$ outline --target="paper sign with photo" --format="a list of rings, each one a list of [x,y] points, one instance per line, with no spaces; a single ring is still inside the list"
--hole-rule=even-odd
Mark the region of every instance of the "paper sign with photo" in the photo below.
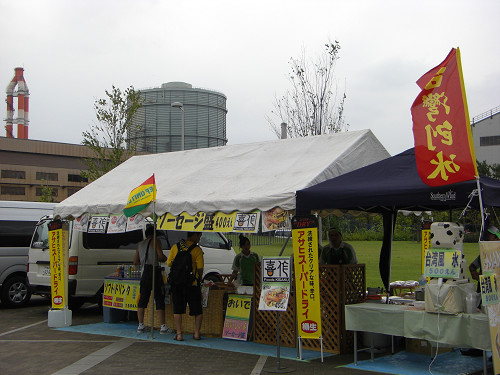
[[[270,210],[262,212],[262,232],[266,232],[281,229],[291,229],[291,224],[288,212],[278,207],[276,207]]]
[[[139,214],[137,214],[127,219],[127,225],[126,230],[127,232],[136,230],[141,229],[142,229],[144,225],[144,221],[145,221],[143,216]]]
[[[127,219],[125,215],[121,214],[111,214],[110,217],[108,226],[107,233],[122,233],[126,231],[126,229]]]
[[[73,230],[82,232],[86,232],[88,227],[88,224],[90,216],[89,214],[82,214],[82,215],[74,220],[73,225]]]

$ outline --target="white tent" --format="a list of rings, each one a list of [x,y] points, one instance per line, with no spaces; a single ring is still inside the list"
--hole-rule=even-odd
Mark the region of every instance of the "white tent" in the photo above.
[[[156,213],[161,216],[167,212],[176,215],[185,212],[193,215],[200,211],[211,213],[218,211],[227,213],[235,211],[248,212],[256,209],[265,211],[277,206],[287,210],[295,210],[295,195],[296,191],[386,158],[390,155],[369,129],[335,134],[217,147],[133,157],[55,206],[54,213],[62,218],[77,217],[84,213],[97,214],[121,213],[132,190],[154,174],[157,188]],[[150,215],[153,209],[151,204],[142,214]]]

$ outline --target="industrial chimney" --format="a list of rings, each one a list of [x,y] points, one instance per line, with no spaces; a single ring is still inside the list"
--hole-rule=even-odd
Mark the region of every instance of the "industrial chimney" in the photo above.
[[[29,91],[23,75],[24,68],[16,67],[14,77],[7,87],[6,91],[7,97],[7,107],[6,128],[6,137],[10,138],[14,138],[13,131],[13,124],[17,123],[17,138],[24,139],[28,139],[28,130],[29,120],[28,116],[29,108]],[[17,96],[18,102],[18,111],[17,118],[14,120],[14,96]],[[14,91],[17,84],[17,90],[15,93]]]

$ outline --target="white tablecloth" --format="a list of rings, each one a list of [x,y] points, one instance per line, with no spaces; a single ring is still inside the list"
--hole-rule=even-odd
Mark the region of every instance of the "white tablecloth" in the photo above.
[[[491,345],[488,319],[486,315],[481,313],[452,315],[431,313],[415,310],[409,310],[407,306],[399,305],[371,303],[361,303],[345,306],[345,315],[346,329],[353,331],[364,331],[411,338],[417,338],[447,344],[458,347],[471,347],[486,350],[491,350]]]

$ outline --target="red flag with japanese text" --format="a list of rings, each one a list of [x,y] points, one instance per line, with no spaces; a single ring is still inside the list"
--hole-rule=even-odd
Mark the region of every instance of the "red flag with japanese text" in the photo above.
[[[472,138],[468,111],[460,59],[460,51],[454,47],[443,62],[423,75],[416,83],[422,90],[415,100],[411,108],[417,168],[419,175],[423,182],[430,186],[440,186],[474,179],[478,175]]]

